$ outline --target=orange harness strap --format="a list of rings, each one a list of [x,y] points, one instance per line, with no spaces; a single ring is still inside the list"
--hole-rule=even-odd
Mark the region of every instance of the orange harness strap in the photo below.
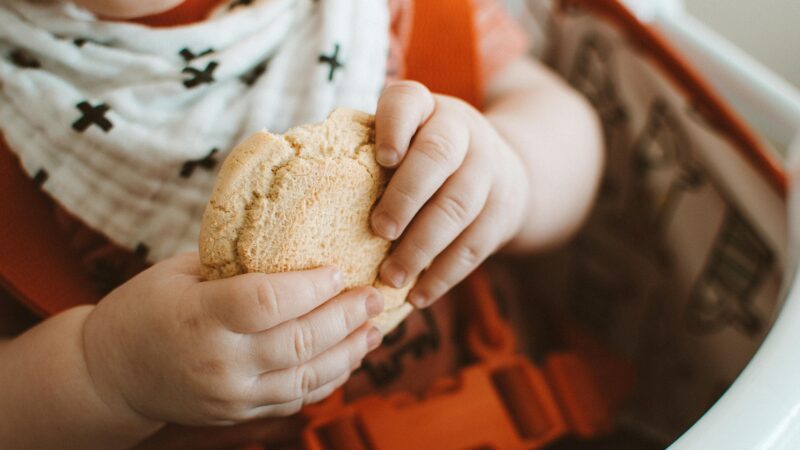
[[[477,108],[482,107],[482,84],[474,22],[472,2],[468,0],[418,0],[414,1],[413,30],[407,53],[406,78],[418,81],[425,85],[433,92],[461,98]]]
[[[370,395],[348,403],[340,390],[322,403],[305,408],[304,413],[311,421],[302,434],[305,450],[354,450],[453,449],[542,449],[568,434],[583,439],[603,437],[612,431],[620,398],[627,396],[633,384],[631,370],[626,362],[590,341],[590,355],[586,354],[581,344],[567,350],[550,352],[539,367],[517,352],[513,331],[500,314],[487,272],[478,269],[461,285],[459,302],[466,307],[464,352],[476,359],[453,376],[437,379],[421,397],[402,392],[385,395]],[[610,369],[617,377],[608,380],[598,367]]]

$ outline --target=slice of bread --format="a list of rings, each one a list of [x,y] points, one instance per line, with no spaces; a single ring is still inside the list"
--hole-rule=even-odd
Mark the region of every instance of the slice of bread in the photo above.
[[[307,269],[333,264],[341,270],[346,288],[373,285],[383,292],[385,311],[371,321],[385,334],[399,324],[413,309],[405,300],[410,288],[394,289],[380,283],[377,279],[379,266],[389,252],[390,242],[373,234],[369,221],[371,209],[382,193],[388,180],[388,172],[376,163],[374,118],[368,114],[352,110],[339,109],[332,112],[324,123],[293,128],[283,135],[258,132],[234,148],[223,164],[203,218],[198,245],[205,279],[216,279],[252,272],[272,273]]]

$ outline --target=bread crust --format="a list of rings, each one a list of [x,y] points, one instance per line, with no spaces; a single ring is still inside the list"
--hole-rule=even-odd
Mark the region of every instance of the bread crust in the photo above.
[[[385,188],[390,174],[375,161],[374,116],[350,109],[336,109],[323,123],[293,128],[283,135],[276,135],[263,131],[256,133],[234,148],[223,164],[204,214],[199,241],[202,276],[211,280],[254,272],[271,273],[302,270],[333,264],[341,270],[346,288],[368,285],[376,286],[384,295],[384,313],[373,319],[373,324],[385,334],[400,323],[413,309],[405,300],[410,288],[393,289],[377,281],[379,265],[388,254],[391,243],[373,234],[369,221],[371,210]]]

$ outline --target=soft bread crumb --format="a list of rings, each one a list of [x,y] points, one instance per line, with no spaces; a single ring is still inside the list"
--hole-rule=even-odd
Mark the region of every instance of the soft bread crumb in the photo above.
[[[326,265],[335,265],[341,270],[346,288],[368,285],[375,285],[384,295],[384,312],[371,322],[385,334],[395,327],[414,309],[405,300],[410,288],[396,289],[384,285],[377,280],[379,266],[388,253],[391,243],[373,234],[369,222],[370,211],[385,188],[389,174],[375,160],[374,118],[369,114],[347,109],[337,109],[321,124],[299,126],[282,135],[258,132],[234,148],[222,167],[203,218],[199,243],[202,274],[207,279],[218,279],[251,272],[273,273],[308,269]]]

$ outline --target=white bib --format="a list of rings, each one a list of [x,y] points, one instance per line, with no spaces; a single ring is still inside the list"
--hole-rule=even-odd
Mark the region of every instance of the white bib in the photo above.
[[[100,20],[85,10],[59,2],[32,3],[26,0],[7,0],[0,4],[0,129],[11,149],[20,157],[25,171],[67,210],[126,249],[146,250],[149,261],[157,261],[176,253],[195,249],[201,216],[221,161],[237,142],[262,127],[279,133],[294,125],[322,120],[335,107],[344,106],[374,112],[385,78],[389,41],[389,16],[387,2],[372,0],[254,0],[247,6],[234,1],[217,9],[207,21],[186,26],[151,28],[142,25]]]

